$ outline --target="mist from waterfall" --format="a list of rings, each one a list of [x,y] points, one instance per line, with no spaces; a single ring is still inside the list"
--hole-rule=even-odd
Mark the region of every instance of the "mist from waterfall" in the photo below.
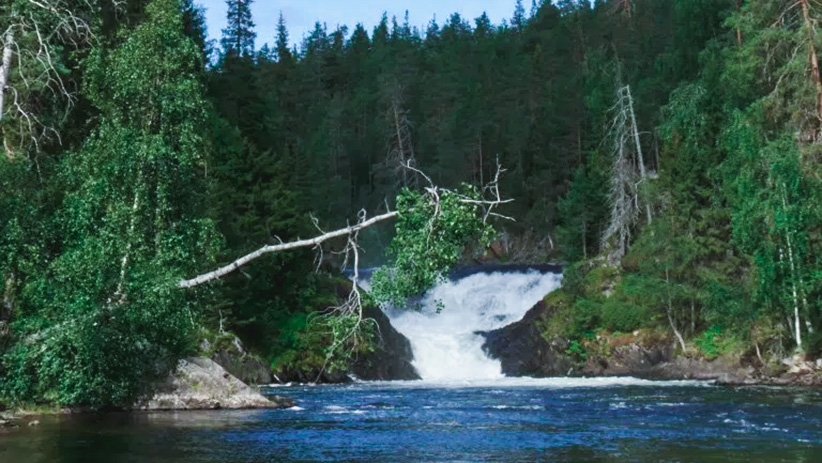
[[[554,273],[542,273],[536,270],[511,272],[477,273],[455,281],[449,281],[430,290],[421,300],[421,310],[393,309],[388,312],[392,324],[411,341],[414,355],[414,365],[423,380],[439,382],[483,381],[503,378],[500,361],[487,357],[481,348],[485,338],[476,332],[498,329],[521,319],[525,313],[547,294],[560,286],[562,275]]]

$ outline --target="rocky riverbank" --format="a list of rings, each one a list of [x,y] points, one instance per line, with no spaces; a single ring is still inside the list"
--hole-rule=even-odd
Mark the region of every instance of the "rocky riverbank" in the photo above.
[[[180,361],[176,369],[162,382],[157,385],[154,393],[135,404],[131,411],[162,411],[236,409],[280,409],[294,406],[294,401],[286,397],[264,395],[254,388],[241,381],[211,359],[203,357],[189,357]],[[40,417],[46,415],[72,414],[91,412],[85,409],[51,408],[6,410],[0,406],[0,431],[27,426],[38,426]]]
[[[488,355],[501,361],[504,375],[513,376],[551,377],[556,376],[596,377],[607,376],[629,376],[654,380],[677,380],[684,379],[715,380],[718,384],[733,385],[789,385],[822,386],[822,360],[813,361],[799,357],[767,361],[755,355],[727,354],[709,358],[694,351],[682,352],[672,334],[653,330],[642,330],[631,333],[617,335],[602,333],[581,343],[559,336],[548,336],[546,328],[559,311],[541,300],[519,321],[497,330],[481,334],[487,337],[483,348]]]

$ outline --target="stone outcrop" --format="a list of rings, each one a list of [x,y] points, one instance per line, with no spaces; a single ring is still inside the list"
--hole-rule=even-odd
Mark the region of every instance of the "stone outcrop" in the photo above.
[[[168,376],[166,381],[158,386],[156,393],[149,399],[134,408],[142,410],[195,410],[218,409],[286,408],[294,405],[291,400],[278,397],[267,398],[232,375],[211,359],[199,357],[190,357],[180,361],[177,370]]]
[[[564,376],[572,372],[574,365],[573,360],[566,354],[569,344],[565,339],[545,339],[542,335],[538,321],[546,319],[552,315],[555,309],[546,305],[542,300],[536,305],[530,309],[521,320],[496,330],[481,333],[486,339],[483,348],[486,354],[501,361],[503,374],[510,376],[526,376],[541,377]]]

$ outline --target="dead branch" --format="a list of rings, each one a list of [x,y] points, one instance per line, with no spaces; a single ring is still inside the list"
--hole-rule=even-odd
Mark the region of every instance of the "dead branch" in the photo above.
[[[242,257],[227,265],[211,272],[206,273],[191,279],[180,281],[178,286],[182,288],[192,288],[219,278],[232,272],[244,265],[266,254],[301,248],[318,246],[324,242],[335,238],[351,234],[380,222],[394,218],[398,215],[398,211],[390,211],[354,225],[330,232],[322,234],[313,238],[274,245],[268,245]]]
[[[12,142],[0,129],[1,136],[8,160],[14,160],[14,153],[29,142],[39,151],[41,140],[51,139],[61,143],[57,128],[41,121],[37,116],[37,107],[30,101],[29,92],[48,92],[65,103],[66,114],[76,102],[76,95],[64,79],[55,60],[61,47],[77,48],[92,42],[92,29],[86,19],[99,5],[89,0],[74,1],[62,0],[28,0],[24,2],[12,3],[7,16],[9,22],[0,36],[2,43],[2,60],[0,64],[0,121],[15,117],[18,135]],[[116,8],[121,8],[124,0],[109,0]],[[13,101],[9,102],[9,96],[13,96]]]

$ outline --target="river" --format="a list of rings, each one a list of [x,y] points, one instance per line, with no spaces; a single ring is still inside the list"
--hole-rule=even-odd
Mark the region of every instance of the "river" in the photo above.
[[[340,462],[518,462],[541,461],[580,462],[822,462],[822,390],[781,388],[727,388],[698,383],[653,383],[628,379],[508,379],[489,384],[443,384],[419,382],[366,383],[338,386],[275,387],[274,392],[296,397],[299,407],[288,410],[227,411],[112,414],[43,418],[39,427],[25,427],[0,436],[0,463],[201,463]]]

